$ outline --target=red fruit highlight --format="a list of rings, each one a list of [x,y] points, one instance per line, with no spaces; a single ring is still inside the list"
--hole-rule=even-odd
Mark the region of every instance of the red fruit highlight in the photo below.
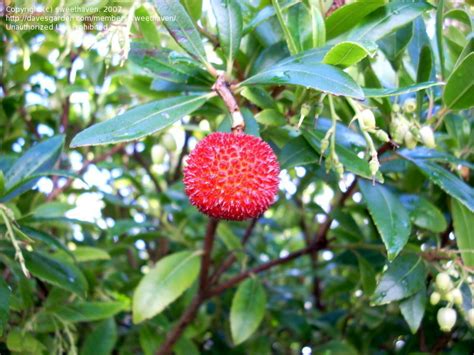
[[[185,190],[192,204],[198,208],[201,212],[217,219],[242,220],[258,217],[266,211],[273,202],[278,191],[280,168],[276,157],[270,146],[260,138],[242,133],[237,134],[216,132],[211,134],[198,143],[189,156],[184,173]]]

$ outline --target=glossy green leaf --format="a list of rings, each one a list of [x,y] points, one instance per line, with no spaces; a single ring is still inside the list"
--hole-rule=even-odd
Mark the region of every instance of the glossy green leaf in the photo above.
[[[466,109],[474,106],[474,52],[465,57],[462,62],[458,65],[448,78],[443,97],[446,106],[451,109]]]
[[[255,118],[259,124],[270,126],[274,126],[278,127],[283,126],[287,123],[285,116],[278,111],[273,109],[265,109],[258,113],[255,117]]]
[[[135,18],[138,25],[141,33],[145,41],[158,48],[161,46],[160,39],[160,35],[155,22],[149,19],[156,15],[153,9],[148,7],[148,5],[142,5],[135,10]]]
[[[397,2],[392,2],[383,7],[378,9],[365,18],[364,20],[347,35],[347,39],[356,41],[363,40],[376,41],[411,22],[427,10],[432,9],[431,5],[422,1],[413,3]]]
[[[263,109],[277,109],[277,105],[275,101],[267,91],[261,88],[257,87],[245,87],[239,94],[244,97],[251,102],[259,107]]]
[[[72,254],[77,262],[83,262],[103,260],[108,260],[112,257],[103,249],[89,246],[77,246],[73,251],[72,249]]]
[[[26,266],[33,276],[37,277],[42,280],[58,287],[76,294],[81,297],[85,296],[88,288],[88,284],[81,271],[76,267],[70,263],[58,259],[39,252],[24,252]]]
[[[296,85],[321,91],[335,95],[339,95],[351,97],[358,99],[364,99],[364,94],[358,84],[347,74],[338,68],[325,64],[316,64],[312,65],[298,64],[285,64],[271,67],[253,76],[241,83],[241,85],[258,85],[262,84],[271,85]]]
[[[329,38],[333,38],[349,30],[355,26],[366,16],[375,10],[381,7],[385,4],[385,0],[359,0],[340,7],[335,11],[326,19],[327,37]]]
[[[403,205],[409,212],[412,223],[418,227],[432,231],[436,233],[440,233],[446,230],[448,226],[445,218],[443,214],[436,206],[426,199],[416,195],[401,195],[401,201]]]
[[[341,162],[347,170],[352,172],[357,175],[370,179],[372,175],[370,171],[368,162],[365,160],[358,157],[356,152],[340,143],[336,139],[336,152]],[[302,130],[303,135],[310,145],[320,154],[321,150],[320,147],[321,141],[324,137],[325,133],[321,131],[316,130]],[[383,181],[382,175],[378,173],[376,177],[378,181]],[[325,156],[329,153],[326,151]]]
[[[297,166],[301,166],[309,164],[316,163],[319,161],[319,157],[315,151],[308,143],[304,137],[298,136],[287,143],[283,148],[279,156],[280,165],[282,169],[286,169],[291,168]]]
[[[437,185],[449,195],[455,198],[470,210],[474,212],[474,189],[449,171],[435,163],[426,159],[419,159],[413,158],[406,154],[400,154],[414,163],[433,183]]]
[[[438,53],[438,58],[441,71],[441,75],[444,80],[446,77],[446,73],[445,58],[443,38],[444,18],[444,12],[445,4],[444,6],[445,0],[439,0],[437,4],[435,30],[436,28],[436,41]]]
[[[256,278],[249,278],[240,284],[233,298],[230,314],[231,333],[234,344],[237,345],[248,339],[257,329],[264,317],[266,305],[266,296],[265,291],[259,280]]]
[[[113,350],[118,338],[117,326],[113,318],[109,318],[101,322],[89,333],[85,339],[80,352],[80,355],[110,355]]]
[[[65,321],[72,323],[81,322],[88,322],[106,319],[112,317],[118,313],[127,310],[128,306],[125,302],[109,301],[111,302],[80,302],[68,305],[62,305],[52,308],[51,311]]]
[[[243,35],[247,34],[253,30],[258,26],[269,19],[275,16],[275,10],[273,6],[269,5],[259,11],[253,19],[245,26],[243,31]],[[282,10],[286,10],[297,4],[301,3],[301,0],[290,0],[285,2],[281,2],[280,6]]]
[[[461,256],[466,266],[474,267],[474,233],[473,235],[474,227],[474,213],[466,208],[464,205],[453,199],[451,202],[451,210],[453,221],[454,230],[458,247],[461,252]]]
[[[154,316],[159,313],[180,296],[183,292],[189,288],[197,277],[200,269],[199,253],[184,251],[167,256],[159,261],[142,279],[135,290],[133,298],[133,319],[134,323],[139,323]]]
[[[413,295],[423,288],[425,287],[425,267],[421,258],[413,254],[408,254],[406,255],[402,255],[394,260],[383,274],[372,297],[372,300],[375,305],[381,305],[407,298]]]
[[[164,99],[138,106],[114,118],[94,125],[84,130],[75,136],[71,143],[71,147],[75,147],[123,142],[138,139],[154,133],[170,125],[186,115],[190,114],[204,104],[210,95],[189,95]]]
[[[376,287],[376,273],[373,267],[369,261],[360,255],[356,254],[358,262],[361,282],[364,293],[369,296],[373,293]]]
[[[191,17],[194,21],[198,21],[200,18],[202,14],[202,0],[180,0],[180,1],[184,6],[186,10]]]
[[[345,67],[347,67],[355,64],[367,56],[373,57],[377,50],[377,46],[375,42],[357,42],[345,41],[337,44],[329,50],[323,58],[323,62],[327,64]]]
[[[420,326],[425,312],[427,300],[426,289],[424,288],[419,291],[413,295],[400,302],[400,309],[403,316],[409,326],[412,333],[415,334]]]
[[[38,179],[28,180],[29,177],[39,174],[52,168],[58,159],[64,143],[64,135],[59,135],[48,139],[32,147],[18,159],[15,162],[5,174],[5,191],[11,191],[6,195],[0,198],[0,202],[9,200],[33,187]],[[29,183],[23,184],[19,187],[18,183],[22,181],[29,181]]]
[[[6,339],[6,345],[8,349],[12,352],[23,354],[43,354],[47,350],[44,344],[37,339],[30,333],[23,329],[17,328],[13,328],[9,333]]]
[[[6,325],[8,321],[9,308],[11,292],[7,284],[4,280],[4,278],[0,279],[0,336],[2,336]]]
[[[413,24],[409,23],[403,27],[387,35],[382,39],[377,42],[380,48],[385,54],[385,55],[390,61],[394,62],[400,59],[400,56],[404,53],[405,49],[411,40],[413,36]]]
[[[230,73],[232,65],[240,46],[240,42],[242,35],[242,26],[243,28],[242,16],[240,7],[236,0],[211,0],[211,4],[215,17],[218,31],[219,43],[227,58],[227,72]]]
[[[411,232],[410,218],[407,212],[396,196],[385,187],[376,183],[375,187],[369,181],[363,180],[359,180],[359,186],[366,202],[370,214],[378,231],[381,236],[387,250],[388,260],[393,260],[400,252],[404,247],[407,242]]]
[[[428,45],[424,45],[421,49],[419,57],[417,72],[417,83],[425,82],[429,80],[431,75],[433,63],[432,53],[431,49]],[[423,91],[421,90],[416,93],[418,114],[421,116],[421,112],[423,105]]]
[[[311,19],[310,24],[311,22],[311,37],[310,46],[306,47],[305,45],[303,48],[315,48],[320,47],[324,45],[326,41],[326,27],[324,18],[320,10],[319,6],[319,2],[317,0],[309,1],[309,14]]]
[[[363,88],[364,93],[367,98],[374,98],[381,97],[396,96],[415,92],[436,86],[444,85],[444,83],[438,82],[422,82],[424,83],[419,83],[404,87],[398,88]]]
[[[155,3],[158,13],[163,18],[162,22],[165,26],[170,34],[182,48],[188,52],[192,56],[204,63],[206,63],[206,55],[202,40],[192,20],[179,0],[156,0]]]

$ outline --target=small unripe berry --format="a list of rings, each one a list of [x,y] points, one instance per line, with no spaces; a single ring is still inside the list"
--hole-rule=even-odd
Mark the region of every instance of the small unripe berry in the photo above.
[[[260,138],[242,133],[225,133],[217,132],[211,134],[198,143],[189,156],[184,173],[185,190],[191,202],[195,206],[203,213],[218,219],[241,220],[258,217],[265,212],[274,201],[278,189],[280,168],[276,157],[270,146]]]
[[[380,164],[378,160],[377,156],[374,155],[370,161],[369,164],[369,168],[372,176],[375,176],[379,170],[380,168]]]
[[[421,138],[421,141],[426,147],[431,148],[435,148],[436,144],[433,131],[430,126],[424,126],[420,129],[419,133]]]
[[[400,105],[396,104],[393,104],[392,107],[392,111],[396,113],[400,112]]]
[[[411,131],[407,131],[404,138],[404,142],[407,148],[409,149],[413,149],[415,148],[417,144],[417,140],[415,136]]]
[[[409,131],[409,124],[407,120],[402,116],[401,115],[397,115],[397,116],[393,118],[390,125],[390,129],[391,135],[396,143],[401,144],[403,141],[407,132]]]
[[[412,113],[416,110],[417,106],[416,101],[414,98],[410,98],[404,101],[403,107],[404,111],[408,113]]]
[[[474,308],[471,308],[467,313],[467,318],[468,322],[472,328],[473,326],[474,328]]]
[[[438,292],[434,291],[431,295],[430,298],[430,302],[432,305],[436,305],[440,302],[441,298],[441,296]]]
[[[374,130],[376,127],[375,117],[372,111],[368,109],[365,109],[358,113],[358,118],[362,129],[368,131]]]
[[[445,301],[449,302],[447,303],[452,303],[454,302],[454,298],[452,292],[449,292],[445,293],[443,297]]]
[[[329,145],[329,140],[327,138],[323,138],[321,141],[320,147],[321,153],[322,154],[326,151]]]
[[[438,311],[437,316],[437,320],[441,330],[444,332],[448,332],[452,329],[456,322],[457,316],[457,314],[455,310],[451,308],[440,308]]]
[[[389,136],[384,130],[378,129],[377,131],[376,129],[375,135],[377,138],[378,139],[383,142],[389,142],[390,139]]]
[[[447,273],[443,272],[441,272],[436,276],[435,283],[436,287],[441,291],[447,291],[451,289],[452,287],[452,282],[450,277]]]
[[[449,292],[451,295],[453,299],[453,302],[457,305],[461,305],[463,302],[463,297],[462,293],[459,288],[455,288]]]
[[[159,164],[163,163],[166,154],[166,150],[160,145],[154,145],[151,150],[151,154],[152,160],[154,164]]]

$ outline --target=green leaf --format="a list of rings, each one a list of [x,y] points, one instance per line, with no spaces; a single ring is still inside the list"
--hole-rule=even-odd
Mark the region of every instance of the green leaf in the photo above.
[[[365,294],[369,296],[373,293],[376,287],[376,273],[373,267],[368,260],[363,257],[357,253],[356,255],[357,257],[359,268],[361,283]]]
[[[114,118],[94,125],[84,130],[75,136],[71,143],[71,147],[95,145],[123,142],[138,139],[154,133],[170,125],[186,115],[190,114],[204,104],[209,97],[209,94],[205,95],[193,95],[168,98],[138,106]]]
[[[364,93],[367,98],[374,98],[381,97],[396,96],[415,92],[436,86],[445,85],[441,82],[422,82],[424,83],[419,83],[404,87],[398,88],[363,88]]]
[[[289,64],[279,65],[271,67],[260,72],[241,83],[241,85],[257,85],[261,84],[274,85],[297,85],[321,91],[335,95],[339,95],[361,99],[365,98],[362,90],[356,82],[347,74],[338,68],[325,64],[315,64],[311,65],[301,64],[293,64]]]
[[[405,255],[402,255],[389,264],[387,269],[383,274],[372,297],[372,300],[375,305],[381,305],[407,298],[413,295],[423,288],[425,287],[425,267],[422,259],[413,254],[409,254]]]
[[[413,36],[413,24],[409,23],[396,31],[389,34],[382,39],[377,42],[381,49],[385,54],[385,55],[390,61],[394,62],[400,59],[400,56],[404,53],[405,49],[411,40]]]
[[[410,219],[408,214],[404,207],[396,197],[385,187],[379,184],[373,186],[369,181],[363,180],[359,180],[359,186],[366,201],[369,212],[386,247],[389,260],[393,260],[401,251],[407,242],[411,232],[411,228]]]
[[[243,31],[243,35],[245,35],[252,31],[261,24],[274,16],[275,16],[275,10],[273,6],[269,5],[258,12],[256,16],[246,25]],[[290,0],[285,3],[280,5],[282,11],[290,8],[295,5],[301,3],[301,0]]]
[[[10,302],[10,298],[11,292],[7,284],[3,279],[4,278],[0,279],[0,337],[1,335],[2,337],[5,326],[8,322],[9,306]]]
[[[192,56],[199,60],[203,63],[207,63],[206,56],[202,40],[192,20],[179,0],[156,0],[155,2],[159,15],[163,18],[162,22],[165,26],[170,34],[182,48],[188,52]]]
[[[4,195],[5,187],[5,178],[3,173],[4,172],[0,170],[0,196]]]
[[[437,5],[436,18],[436,40],[438,52],[438,57],[440,65],[441,73],[442,78],[445,79],[446,77],[445,54],[444,56],[443,30],[444,24],[444,0],[439,0]]]
[[[266,301],[266,296],[265,291],[259,280],[256,278],[249,278],[240,284],[233,298],[230,315],[231,333],[234,344],[237,345],[248,339],[256,330],[263,319],[265,313]]]
[[[113,318],[110,318],[101,322],[89,333],[85,339],[80,352],[80,355],[107,355],[111,354],[113,350],[118,338],[117,331],[117,327],[115,322]]]
[[[171,303],[177,299],[183,292],[189,288],[197,277],[200,269],[199,254],[194,252],[185,251],[170,255],[162,259],[144,276],[135,290],[133,300],[133,323],[139,323],[154,316],[159,313]]]
[[[26,265],[31,274],[46,282],[76,294],[81,297],[85,297],[88,288],[88,284],[81,271],[73,265],[62,260],[37,252],[24,252]]]
[[[323,58],[323,62],[327,64],[341,66],[345,68],[355,64],[367,56],[373,57],[376,53],[378,47],[375,42],[355,42],[345,41],[337,44],[329,50]]]
[[[310,164],[318,162],[319,158],[314,149],[311,147],[303,136],[298,136],[287,143],[283,148],[279,155],[279,159],[280,163],[282,169],[286,169],[291,168],[296,166],[300,166]]]
[[[421,83],[429,80],[431,74],[433,62],[432,53],[431,49],[429,45],[426,45],[421,48],[419,58],[417,72],[417,83]],[[421,113],[423,101],[423,91],[421,90],[416,93],[417,101],[417,107],[419,116],[421,117]]]
[[[47,350],[45,346],[30,333],[24,330],[17,328],[13,328],[9,333],[6,340],[6,345],[10,351],[19,353],[24,354],[43,354]]]
[[[33,187],[39,178],[32,180],[13,191],[12,188],[18,186],[17,184],[22,181],[28,180],[29,177],[34,176],[52,168],[58,159],[64,143],[64,135],[58,135],[33,146],[15,162],[5,174],[5,191],[10,191],[7,195],[0,198],[0,202],[9,200]]]
[[[426,199],[416,195],[401,195],[401,201],[404,206],[409,212],[412,223],[417,226],[437,233],[440,233],[446,230],[448,226],[445,218],[443,214],[436,206]]]
[[[451,202],[451,210],[453,221],[454,230],[458,247],[461,252],[461,256],[465,265],[470,267],[474,267],[474,233],[473,235],[474,227],[474,213],[457,201],[453,199]]]
[[[106,319],[112,317],[120,312],[128,309],[127,303],[120,301],[112,301],[108,302],[80,302],[68,305],[54,307],[49,311],[53,312],[63,320],[71,323],[82,322],[91,322]]]
[[[413,158],[402,152],[399,154],[414,163],[423,173],[426,176],[435,184],[451,196],[455,198],[471,211],[474,212],[474,189],[468,185],[463,181],[439,165],[427,159],[419,159]]]
[[[160,48],[161,46],[160,39],[160,35],[155,22],[149,19],[156,15],[153,10],[154,9],[148,8],[148,5],[142,5],[135,10],[135,18],[141,33],[145,41],[149,43],[155,47]]]
[[[425,287],[413,295],[406,299],[400,302],[400,309],[403,316],[409,326],[412,333],[415,334],[420,326],[425,312],[427,300],[426,291]]]
[[[78,262],[84,262],[102,260],[108,260],[112,257],[104,250],[100,248],[93,247],[87,246],[77,246],[76,249],[72,250],[72,254]]]
[[[242,37],[242,16],[240,7],[236,0],[211,0],[211,4],[215,17],[218,31],[219,43],[227,58],[227,72],[230,73],[232,69],[232,64],[239,50],[241,37]]]
[[[299,52],[299,48],[295,39],[297,32],[290,30],[289,26],[289,22],[284,19],[283,10],[280,5],[279,0],[272,0],[273,7],[276,15],[279,22],[290,53],[293,55]]]
[[[327,35],[328,39],[333,38],[349,30],[359,23],[364,17],[385,4],[385,0],[361,0],[359,1],[353,2],[340,7],[329,16],[326,20]]]
[[[378,9],[365,18],[363,22],[353,29],[347,36],[348,39],[357,41],[361,40],[376,41],[384,37],[390,33],[402,27],[411,22],[427,10],[432,9],[431,5],[423,1],[406,3],[404,2],[392,2],[383,7]]]
[[[347,170],[352,172],[357,175],[370,179],[372,175],[370,171],[368,162],[365,160],[358,157],[356,152],[349,148],[345,146],[336,139],[336,152],[341,162]],[[323,131],[313,130],[303,130],[302,133],[305,138],[312,147],[320,154],[321,150],[320,148],[321,144],[321,140],[323,139],[325,134]],[[382,176],[379,172],[376,177],[378,181],[384,181]],[[328,152],[326,151],[324,155],[327,156]],[[336,132],[337,135],[337,129]]]
[[[184,6],[189,15],[191,16],[194,21],[198,21],[200,18],[202,14],[202,0],[180,0],[180,1]]]
[[[309,14],[311,18],[311,39],[310,46],[303,48],[314,48],[321,47],[325,44],[326,40],[326,27],[323,15],[322,15],[319,7],[319,3],[316,2],[316,0],[310,0],[309,3],[310,8],[309,10]]]
[[[283,126],[287,123],[285,116],[278,111],[274,109],[265,109],[258,113],[255,117],[258,123],[262,124],[260,125],[274,126],[278,127]]]
[[[263,109],[278,109],[275,101],[267,91],[261,88],[257,87],[245,87],[239,94],[244,97],[251,102],[259,107]]]
[[[465,57],[459,65],[455,69],[448,78],[443,97],[445,104],[448,108],[457,110],[470,108],[470,107],[474,106],[474,52]]]

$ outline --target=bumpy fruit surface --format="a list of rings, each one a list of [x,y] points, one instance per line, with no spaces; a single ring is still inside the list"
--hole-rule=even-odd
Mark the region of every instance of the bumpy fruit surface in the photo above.
[[[274,201],[278,189],[280,168],[276,157],[270,146],[260,138],[242,133],[237,134],[216,132],[211,134],[198,143],[188,158],[186,167],[184,171],[184,181],[186,193],[189,197],[192,204],[198,208],[201,212],[215,218],[233,220],[243,220],[257,217],[264,213]]]

